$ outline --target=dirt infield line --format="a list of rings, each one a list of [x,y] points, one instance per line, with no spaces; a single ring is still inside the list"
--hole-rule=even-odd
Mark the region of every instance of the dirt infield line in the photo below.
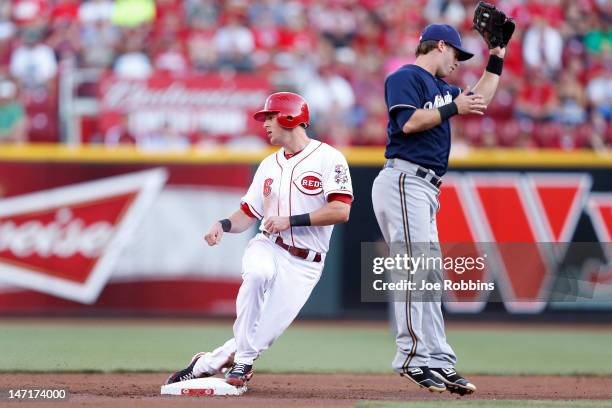
[[[581,399],[605,400],[612,399],[612,377],[496,376],[474,376],[470,379],[479,387],[475,395],[461,398],[447,393],[435,395],[420,389],[396,375],[298,374],[255,374],[247,393],[240,397],[173,397],[160,395],[160,386],[166,375],[157,373],[115,373],[105,374],[51,373],[23,374],[0,374],[0,383],[4,390],[14,388],[65,388],[70,394],[69,400],[61,402],[61,406],[116,407],[175,407],[208,406],[309,407],[344,407],[353,406],[360,401],[405,401],[473,399],[520,400],[572,400]],[[20,407],[28,406],[41,407],[41,402],[19,403]],[[8,401],[0,401],[1,405]]]

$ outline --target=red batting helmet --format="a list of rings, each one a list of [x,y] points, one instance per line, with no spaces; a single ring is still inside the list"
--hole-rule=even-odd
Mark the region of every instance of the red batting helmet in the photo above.
[[[279,92],[270,95],[265,101],[264,108],[253,115],[254,119],[261,122],[265,121],[266,114],[271,113],[278,113],[277,119],[279,124],[283,127],[292,129],[302,124],[309,126],[309,112],[307,103],[300,95],[289,92]]]

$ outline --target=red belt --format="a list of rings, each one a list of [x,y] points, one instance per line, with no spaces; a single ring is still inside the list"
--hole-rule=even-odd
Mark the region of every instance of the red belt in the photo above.
[[[299,258],[307,260],[311,251],[312,250],[295,247],[285,244],[280,236],[276,236],[275,243],[276,244],[287,251],[292,255]],[[317,252],[311,262],[321,262],[321,253]],[[263,234],[268,237],[270,237],[270,235],[267,231],[263,231]]]

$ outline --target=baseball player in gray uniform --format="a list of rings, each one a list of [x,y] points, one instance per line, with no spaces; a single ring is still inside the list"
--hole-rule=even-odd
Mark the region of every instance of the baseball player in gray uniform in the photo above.
[[[487,68],[471,92],[446,83],[443,79],[456,69],[459,61],[465,61],[474,55],[462,49],[459,33],[452,26],[435,24],[426,27],[422,33],[415,63],[403,66],[386,78],[385,95],[388,111],[388,142],[385,153],[386,165],[374,181],[372,195],[374,211],[380,228],[393,253],[403,253],[416,257],[426,251],[430,257],[440,255],[436,222],[436,214],[439,208],[438,195],[443,176],[447,170],[450,147],[450,116],[473,114],[482,115],[497,89],[506,48],[498,47],[490,50],[490,58]],[[394,302],[397,333],[396,337],[397,351],[392,364],[394,371],[432,392],[448,391],[462,395],[474,393],[476,386],[455,371],[456,356],[446,339],[440,298],[435,299],[419,297],[407,289],[400,300]],[[419,270],[403,278],[415,280],[442,281],[442,270]]]

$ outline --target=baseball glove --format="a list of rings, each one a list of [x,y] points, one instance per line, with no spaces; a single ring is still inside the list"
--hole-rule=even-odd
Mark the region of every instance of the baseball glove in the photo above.
[[[515,29],[515,25],[514,21],[506,16],[504,12],[492,5],[481,0],[475,10],[473,21],[473,28],[478,31],[487,43],[490,49],[498,47],[505,47],[510,40]]]

